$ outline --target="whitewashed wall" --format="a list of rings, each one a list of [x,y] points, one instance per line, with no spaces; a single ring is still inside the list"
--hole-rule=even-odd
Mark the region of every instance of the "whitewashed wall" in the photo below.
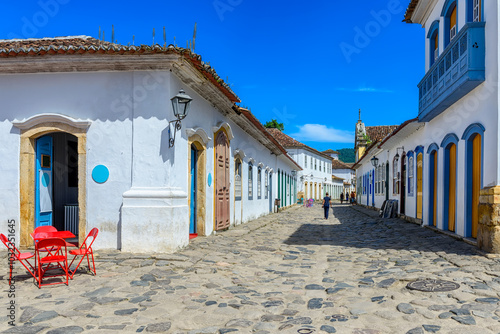
[[[234,136],[230,144],[231,208],[231,223],[235,224],[234,191],[234,149],[242,150],[256,161],[255,168],[260,161],[267,167],[274,169],[273,182],[273,197],[277,194],[277,169],[284,170],[289,174],[295,167],[291,161],[271,154],[266,148],[224,116],[208,102],[168,71],[138,71],[134,72],[114,72],[6,75],[0,76],[0,113],[3,117],[0,121],[0,139],[2,143],[0,150],[3,154],[2,171],[7,175],[0,180],[1,200],[0,220],[14,219],[19,223],[19,142],[19,130],[11,125],[13,120],[22,120],[42,113],[55,113],[93,122],[87,131],[87,231],[96,226],[100,231],[95,248],[121,248],[134,251],[172,251],[188,244],[189,212],[187,196],[188,192],[188,143],[185,128],[201,127],[211,138],[207,145],[206,171],[214,177],[213,127],[222,122],[228,122]],[[182,122],[182,130],[177,132],[175,147],[168,148],[168,121],[174,119],[169,99],[178,93],[181,87],[193,98],[190,115]],[[269,212],[269,203],[263,194],[262,199],[247,200],[244,176],[243,181],[243,217],[238,220],[244,222],[263,215]],[[213,233],[214,211],[214,181],[206,190],[206,234]],[[109,180],[102,184],[95,183],[91,176],[93,168],[101,164],[107,166],[110,172]],[[0,233],[7,233],[7,224],[0,224]],[[242,168],[245,177],[247,169],[246,159]],[[257,189],[255,173],[254,182]],[[19,241],[19,224],[17,230]]]

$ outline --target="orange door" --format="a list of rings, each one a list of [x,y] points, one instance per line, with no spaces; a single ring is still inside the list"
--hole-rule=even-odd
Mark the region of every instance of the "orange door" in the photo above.
[[[416,218],[418,219],[422,219],[423,203],[423,155],[424,154],[420,153],[417,156],[417,190],[416,188],[417,194],[417,207]]]
[[[216,138],[216,169],[215,174],[216,196],[216,207],[215,214],[216,224],[215,229],[218,230],[228,228],[230,223],[229,219],[230,215],[230,209],[229,205],[230,201],[229,196],[229,147],[227,138],[224,132],[220,131]]]
[[[448,200],[449,198],[448,205],[448,227],[449,231],[455,231],[456,209],[456,149],[456,145],[452,144],[449,150],[449,193]]]
[[[472,216],[472,237],[477,238],[478,221],[479,217],[478,214],[479,200],[479,196],[481,184],[481,154],[482,156],[481,147],[481,135],[477,134],[473,140],[473,152],[472,175],[472,208],[471,212]]]

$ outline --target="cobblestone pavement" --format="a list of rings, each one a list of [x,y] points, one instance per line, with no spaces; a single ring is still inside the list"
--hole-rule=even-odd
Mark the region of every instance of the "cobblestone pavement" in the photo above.
[[[380,334],[391,333],[500,333],[500,260],[483,257],[476,252],[474,247],[449,237],[398,219],[380,220],[372,210],[336,204],[329,220],[322,219],[322,209],[318,206],[311,208],[295,207],[278,214],[267,216],[210,237],[195,239],[184,249],[173,255],[158,254],[152,255],[127,254],[116,251],[99,251],[96,277],[81,272],[68,284],[38,289],[30,278],[18,276],[15,284],[16,328],[7,325],[8,279],[6,252],[2,252],[0,289],[1,295],[0,332],[5,333],[126,333],[145,332],[168,333],[318,333]],[[427,278],[448,280],[460,284],[457,290],[446,292],[422,292],[405,288],[410,281]],[[20,267],[16,266],[15,274],[22,274]]]

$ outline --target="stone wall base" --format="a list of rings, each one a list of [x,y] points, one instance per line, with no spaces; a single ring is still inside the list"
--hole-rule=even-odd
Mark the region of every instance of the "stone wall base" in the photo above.
[[[479,249],[485,252],[500,254],[500,186],[495,186],[493,187],[488,187],[481,190],[479,202],[479,218],[478,225],[477,242]]]

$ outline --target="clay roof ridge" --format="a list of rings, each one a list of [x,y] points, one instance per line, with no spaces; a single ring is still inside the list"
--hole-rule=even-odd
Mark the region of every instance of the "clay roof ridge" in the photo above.
[[[48,40],[58,40],[79,39],[94,39],[93,37],[85,35],[77,35],[73,36],[66,36],[50,37],[36,38],[16,39],[0,39],[0,43],[3,42],[23,42],[27,41]]]

